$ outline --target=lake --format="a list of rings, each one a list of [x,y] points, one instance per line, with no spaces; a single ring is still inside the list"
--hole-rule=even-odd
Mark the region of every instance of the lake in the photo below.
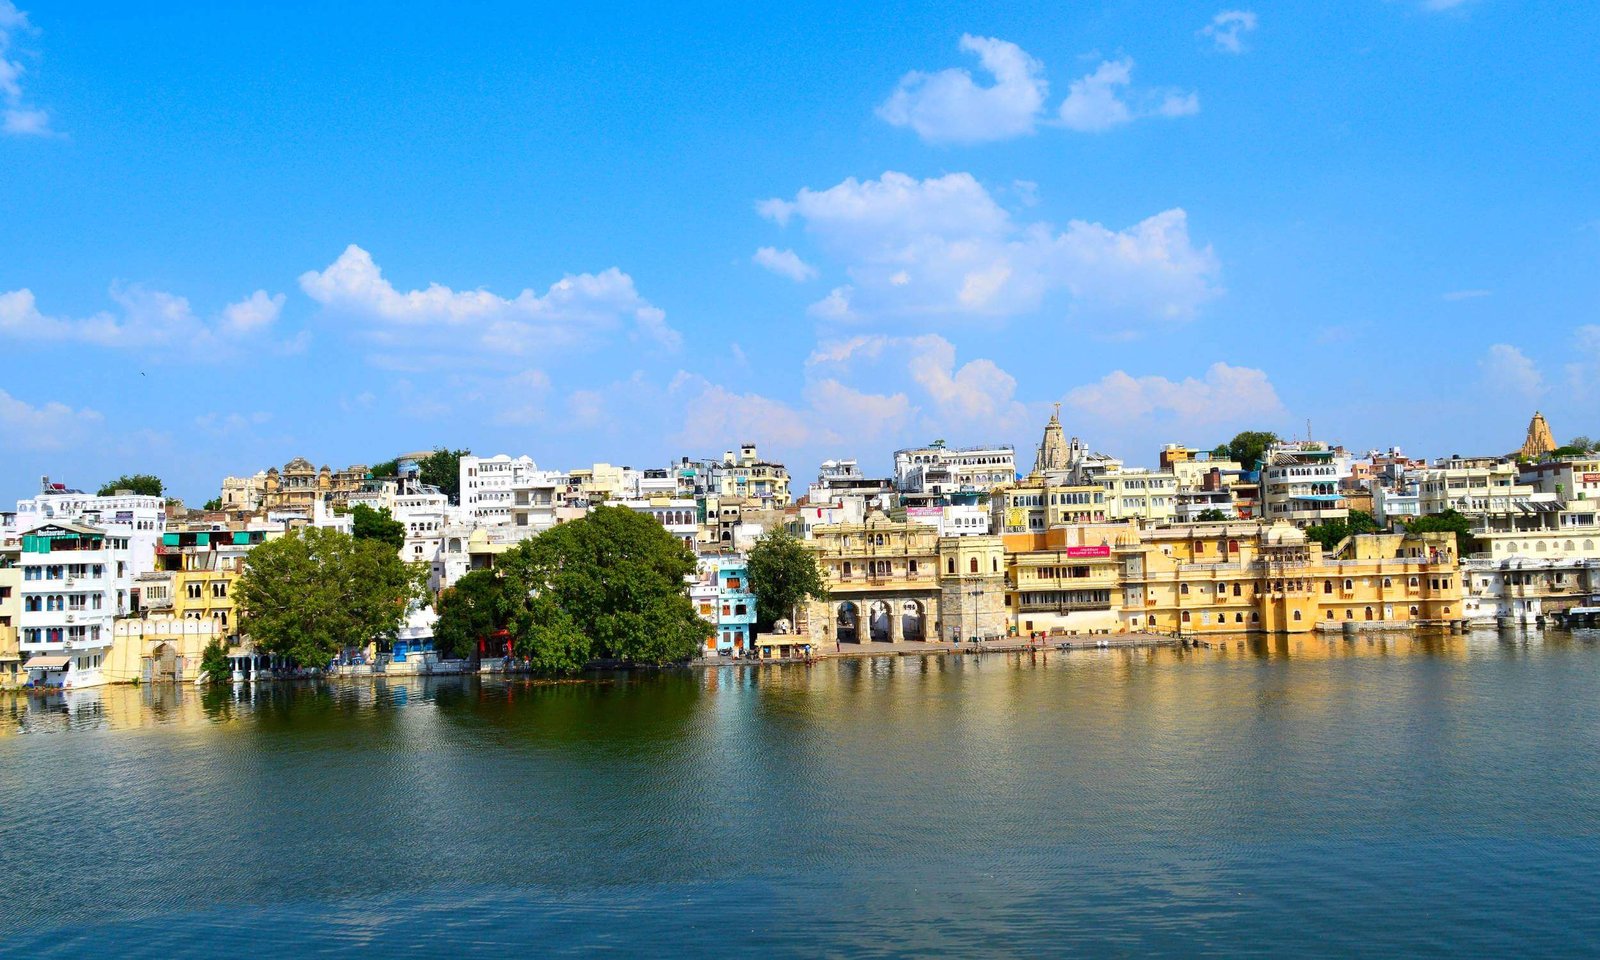
[[[346,956],[707,955],[820,956],[1572,956],[1600,951],[1600,632],[1254,641],[1189,652],[1175,648],[860,660],[625,675],[564,684],[470,678],[402,679],[217,690],[117,687],[46,697],[0,694],[0,954],[30,957]]]

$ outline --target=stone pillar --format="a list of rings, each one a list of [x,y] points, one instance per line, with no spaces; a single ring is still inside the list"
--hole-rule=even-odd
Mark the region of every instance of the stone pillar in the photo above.
[[[894,644],[904,643],[903,630],[903,624],[900,610],[902,601],[898,599],[887,600],[889,627],[889,641]]]

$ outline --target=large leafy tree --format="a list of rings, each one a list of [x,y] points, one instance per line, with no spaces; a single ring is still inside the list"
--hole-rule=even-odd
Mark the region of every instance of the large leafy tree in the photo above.
[[[373,465],[369,470],[369,476],[374,479],[390,479],[398,476],[398,465],[397,460],[392,459]]]
[[[160,478],[150,474],[137,474],[133,475],[124,475],[102,485],[98,492],[98,496],[112,496],[119,490],[129,490],[137,494],[149,496],[163,496],[164,484]]]
[[[1228,459],[1238,462],[1244,470],[1253,470],[1258,467],[1268,447],[1281,440],[1275,433],[1260,431],[1244,431],[1239,433],[1230,441],[1217,447],[1213,454],[1225,453]]]
[[[1372,515],[1363,511],[1353,510],[1348,513],[1348,518],[1333,519],[1325,523],[1308,527],[1305,532],[1308,538],[1319,543],[1326,549],[1331,549],[1349,536],[1369,534],[1378,532],[1380,527]]]
[[[454,585],[442,591],[436,603],[439,619],[434,629],[434,647],[443,657],[476,658],[479,641],[492,636],[505,627],[507,614],[504,584],[498,572],[487,570],[468,572]]]
[[[369,540],[387,544],[397,551],[404,546],[406,535],[405,524],[393,518],[388,508],[374,509],[365,504],[357,504],[351,510],[353,522],[353,535],[358,540]]]
[[[1471,529],[1471,519],[1451,508],[1440,513],[1418,517],[1405,525],[1409,533],[1450,532],[1456,535],[1458,554],[1463,557],[1471,552],[1474,539]]]
[[[803,542],[785,529],[775,528],[762,536],[752,547],[747,559],[751,592],[755,595],[757,616],[761,625],[768,628],[780,617],[794,618],[797,606],[806,599],[826,599],[827,593],[822,574],[813,552],[804,546]]]
[[[360,540],[333,529],[304,528],[254,547],[247,557],[245,570],[235,589],[240,611],[239,629],[263,651],[291,658],[302,666],[323,668],[342,649],[393,640],[411,604],[423,596],[427,573],[425,566],[404,563],[390,546],[374,540]]]
[[[437,449],[419,463],[419,478],[423,483],[435,486],[443,493],[447,495],[451,503],[459,503],[460,483],[460,459],[470,454],[470,449],[452,450],[442,447]]]
[[[581,519],[552,528],[502,554],[495,564],[503,579],[505,620],[516,652],[547,672],[571,672],[597,657],[639,664],[663,664],[689,659],[714,628],[697,615],[687,595],[686,580],[697,568],[689,550],[651,517],[623,507],[599,507]]]

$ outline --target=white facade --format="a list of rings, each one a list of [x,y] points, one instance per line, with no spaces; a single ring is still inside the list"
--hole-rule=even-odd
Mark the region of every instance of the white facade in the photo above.
[[[98,496],[67,489],[59,484],[52,484],[46,479],[41,493],[32,498],[17,501],[15,532],[21,535],[50,522],[75,522],[103,529],[108,536],[128,540],[131,573],[135,575],[155,569],[155,550],[166,527],[165,501],[162,497],[133,494]]]
[[[1341,482],[1349,473],[1349,457],[1318,444],[1307,442],[1272,446],[1264,455],[1265,465],[1261,472],[1261,499],[1263,519],[1273,522],[1285,521],[1302,526],[1324,523],[1336,519],[1346,519],[1349,514],[1348,503],[1340,492]]]
[[[895,452],[895,484],[902,493],[943,496],[986,492],[996,486],[1016,482],[1015,450],[1009,444],[950,449],[939,442],[926,447],[903,449]]]
[[[934,527],[940,536],[988,535],[991,525],[991,510],[987,504],[954,504],[950,505],[919,507],[908,507],[906,511],[906,521]]]
[[[132,613],[133,551],[129,537],[110,534],[107,530],[69,521],[53,521],[33,528],[23,536],[20,630],[19,641],[31,683],[72,688],[92,686],[105,682],[103,666],[114,637],[113,627],[116,617]]]
[[[691,550],[695,550],[695,540],[699,527],[697,502],[692,499],[659,497],[649,500],[628,500],[616,504],[650,516],[663,526],[667,531]]]

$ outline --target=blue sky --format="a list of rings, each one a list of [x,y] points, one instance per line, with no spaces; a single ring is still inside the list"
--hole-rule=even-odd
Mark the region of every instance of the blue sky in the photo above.
[[[1512,450],[1537,406],[1562,438],[1600,431],[1600,118],[1597,5],[1492,0],[1356,0],[1336,5],[1135,3],[734,6],[306,4],[139,7],[0,1],[0,489],[26,494],[41,473],[87,487],[122,472],[155,471],[191,500],[213,496],[220,478],[304,456],[339,466],[440,444],[530,455],[549,467],[607,461],[645,467],[754,440],[806,478],[824,456],[854,456],[881,470],[895,447],[931,440],[1033,444],[1052,403],[1092,446],[1147,463],[1165,440],[1208,445],[1252,426],[1368,447],[1398,444],[1417,456]]]

